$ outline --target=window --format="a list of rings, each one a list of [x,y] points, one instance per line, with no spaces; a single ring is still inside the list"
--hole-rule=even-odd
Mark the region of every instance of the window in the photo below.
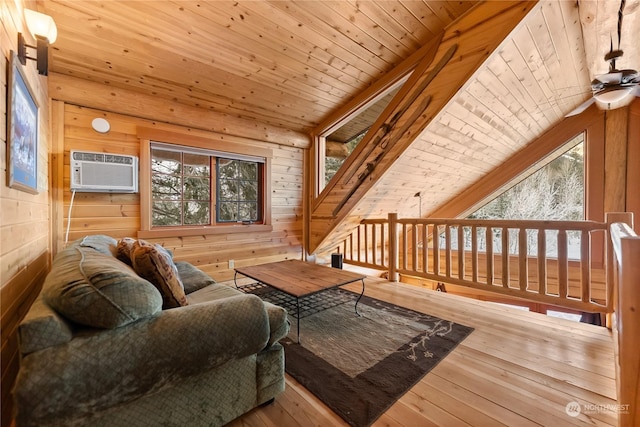
[[[219,222],[255,222],[260,220],[260,193],[261,183],[259,179],[261,175],[260,164],[256,162],[219,158],[217,164],[217,186],[219,198],[217,216]]]
[[[151,156],[152,160],[152,226],[210,225],[212,221],[211,212],[211,162],[216,160],[206,155],[189,153],[153,148]]]
[[[585,141],[584,134],[580,134],[565,145],[565,149],[553,159],[547,159],[547,164],[535,171],[482,207],[471,214],[468,218],[479,219],[563,220],[568,221],[585,220],[585,191],[584,159]],[[570,259],[580,259],[581,241],[581,232],[571,230],[567,232],[568,246],[568,255]],[[546,256],[557,257],[557,232],[546,231]],[[527,230],[527,245],[528,253],[537,253],[538,247],[537,230]],[[493,249],[495,253],[502,253],[502,238],[500,229],[494,229]],[[512,254],[518,253],[519,247],[518,236],[510,231],[508,252]],[[480,232],[478,236],[478,249],[483,252],[486,247],[485,233]],[[465,240],[465,248],[470,248],[470,235]],[[457,237],[452,232],[452,238],[457,246]],[[445,236],[441,236],[442,246]]]
[[[364,106],[352,117],[347,120],[338,127],[329,133],[321,135],[324,147],[323,156],[323,170],[321,171],[319,183],[321,191],[329,182],[341,167],[367,133],[370,128],[398,92],[406,79],[404,78],[390,87],[385,89],[379,97],[373,102]]]
[[[148,185],[141,185],[141,233],[151,238],[156,231],[167,235],[188,235],[190,228],[195,233],[215,233],[216,228],[223,232],[248,231],[247,227],[266,227],[269,223],[269,205],[267,196],[267,181],[271,154],[270,150],[222,142],[217,146],[208,140],[185,135],[185,145],[145,140],[141,142],[141,178],[148,176]],[[235,225],[241,226],[234,230],[228,228]],[[213,146],[217,149],[204,148]],[[226,151],[231,148],[235,151]]]
[[[527,219],[550,220],[584,220],[584,135],[581,134],[568,143],[572,148],[566,151],[473,213],[469,218],[488,219]]]

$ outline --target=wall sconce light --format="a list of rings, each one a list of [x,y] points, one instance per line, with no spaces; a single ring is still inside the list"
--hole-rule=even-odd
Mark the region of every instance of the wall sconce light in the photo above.
[[[47,77],[48,74],[48,45],[54,43],[57,37],[57,28],[52,17],[29,9],[24,9],[25,20],[28,28],[31,33],[36,40],[36,46],[28,45],[22,33],[18,33],[18,57],[22,65],[26,65],[26,59],[36,60],[38,73]],[[27,56],[27,48],[36,49],[36,57]]]

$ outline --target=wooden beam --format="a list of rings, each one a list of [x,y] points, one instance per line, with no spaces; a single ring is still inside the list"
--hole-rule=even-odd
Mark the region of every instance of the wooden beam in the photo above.
[[[640,234],[640,193],[638,190],[638,183],[640,183],[640,98],[637,98],[634,103],[630,106],[629,117],[629,125],[627,155],[627,178],[626,201],[626,212],[633,212],[636,220],[634,225],[636,234]]]
[[[374,125],[370,131],[371,137],[365,136],[352,163],[367,166],[375,158],[375,171],[369,171],[364,181],[353,178],[343,185],[339,172],[321,196],[320,203],[315,206],[310,219],[311,223],[310,252],[323,247],[327,238],[336,227],[356,208],[357,204],[429,124],[452,99],[478,69],[500,45],[530,11],[536,6],[537,2],[485,2],[476,6],[446,28],[442,41],[435,56],[435,64],[452,46],[458,45],[453,57],[422,91],[422,95],[410,105],[411,110],[422,104],[425,98],[432,97],[431,101],[418,117],[413,116],[413,111],[407,112],[415,119],[402,136],[388,149],[371,151],[364,146],[369,143],[375,143],[374,136],[381,126],[390,118],[399,102],[412,87],[418,87],[432,70],[428,67],[417,76],[412,75],[405,84],[408,88],[402,87],[383,115],[382,122]],[[328,226],[318,233],[319,227],[314,227],[313,222],[317,220],[326,224],[327,217],[331,218]],[[335,209],[353,189],[356,184],[359,188],[348,199],[340,209]],[[368,157],[356,158],[364,152]],[[356,177],[362,173],[355,173]]]
[[[290,130],[259,123],[225,114],[173,102],[159,102],[158,98],[144,94],[103,84],[96,83],[55,73],[49,73],[49,95],[52,99],[64,101],[68,103],[136,117],[230,135],[234,135],[257,140],[275,143],[281,145],[307,149],[310,145],[310,139],[308,135]]]
[[[627,145],[629,110],[626,106],[618,109],[612,110],[606,112],[605,133],[605,155],[604,198],[604,212],[626,212],[627,158]]]

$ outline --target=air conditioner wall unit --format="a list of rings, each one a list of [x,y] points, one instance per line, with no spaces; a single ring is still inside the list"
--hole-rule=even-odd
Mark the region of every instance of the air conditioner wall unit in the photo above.
[[[138,193],[138,158],[134,156],[72,150],[70,154],[71,181],[70,186],[71,191],[84,192],[136,193]]]

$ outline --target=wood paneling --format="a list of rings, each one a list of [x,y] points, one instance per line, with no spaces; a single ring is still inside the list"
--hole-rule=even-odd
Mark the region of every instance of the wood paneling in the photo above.
[[[32,60],[24,68],[26,78],[39,103],[38,156],[38,194],[33,195],[7,187],[7,102],[0,103],[0,279],[1,380],[2,384],[0,402],[2,409],[1,426],[10,426],[13,406],[11,391],[19,366],[17,327],[37,294],[49,268],[50,255],[49,196],[49,158],[48,153],[49,137],[49,105],[47,95],[47,81],[38,75]],[[16,51],[17,31],[24,31],[21,2],[1,2],[0,7],[0,51],[0,91],[3,100],[7,100],[7,74],[10,51]],[[34,43],[27,34],[27,43]]]
[[[166,237],[148,235],[145,239],[159,243],[172,250],[176,259],[190,261],[217,280],[230,278],[234,273],[228,266],[228,261],[233,259],[236,266],[257,264],[286,259],[300,259],[302,255],[302,211],[303,150],[286,144],[282,145],[240,137],[185,128],[120,114],[64,103],[64,159],[62,179],[55,175],[53,185],[63,193],[62,206],[57,209],[63,216],[62,220],[53,223],[68,226],[68,211],[71,203],[69,157],[69,151],[78,149],[140,156],[140,135],[147,139],[149,131],[169,135],[174,139],[182,135],[191,140],[208,141],[213,145],[217,140],[227,148],[242,144],[245,150],[252,147],[255,152],[269,151],[271,155],[270,197],[272,210],[271,221],[271,231],[242,231],[225,232],[223,226],[218,234],[189,233],[182,236]],[[89,234],[106,234],[116,238],[128,236],[136,237],[141,229],[141,215],[140,195],[134,194],[83,193],[77,192],[73,200],[69,234],[69,242]],[[106,134],[99,134],[92,130],[90,124],[93,117],[103,117],[110,121],[113,130]],[[85,98],[75,96],[75,103],[82,104]],[[64,235],[66,230],[58,230],[58,235]],[[149,105],[149,110],[155,110],[154,105]],[[164,101],[154,100],[156,104]]]
[[[42,11],[53,16],[60,31],[51,62],[53,72],[92,81],[113,89],[128,88],[145,95],[165,99],[165,107],[199,107],[233,121],[242,118],[300,132],[313,128],[327,115],[388,72],[476,2],[438,2],[437,7],[426,2],[346,2],[319,1],[299,3],[292,2],[216,1],[145,2],[111,1],[98,6],[92,1],[75,1],[53,0],[41,3]]]

